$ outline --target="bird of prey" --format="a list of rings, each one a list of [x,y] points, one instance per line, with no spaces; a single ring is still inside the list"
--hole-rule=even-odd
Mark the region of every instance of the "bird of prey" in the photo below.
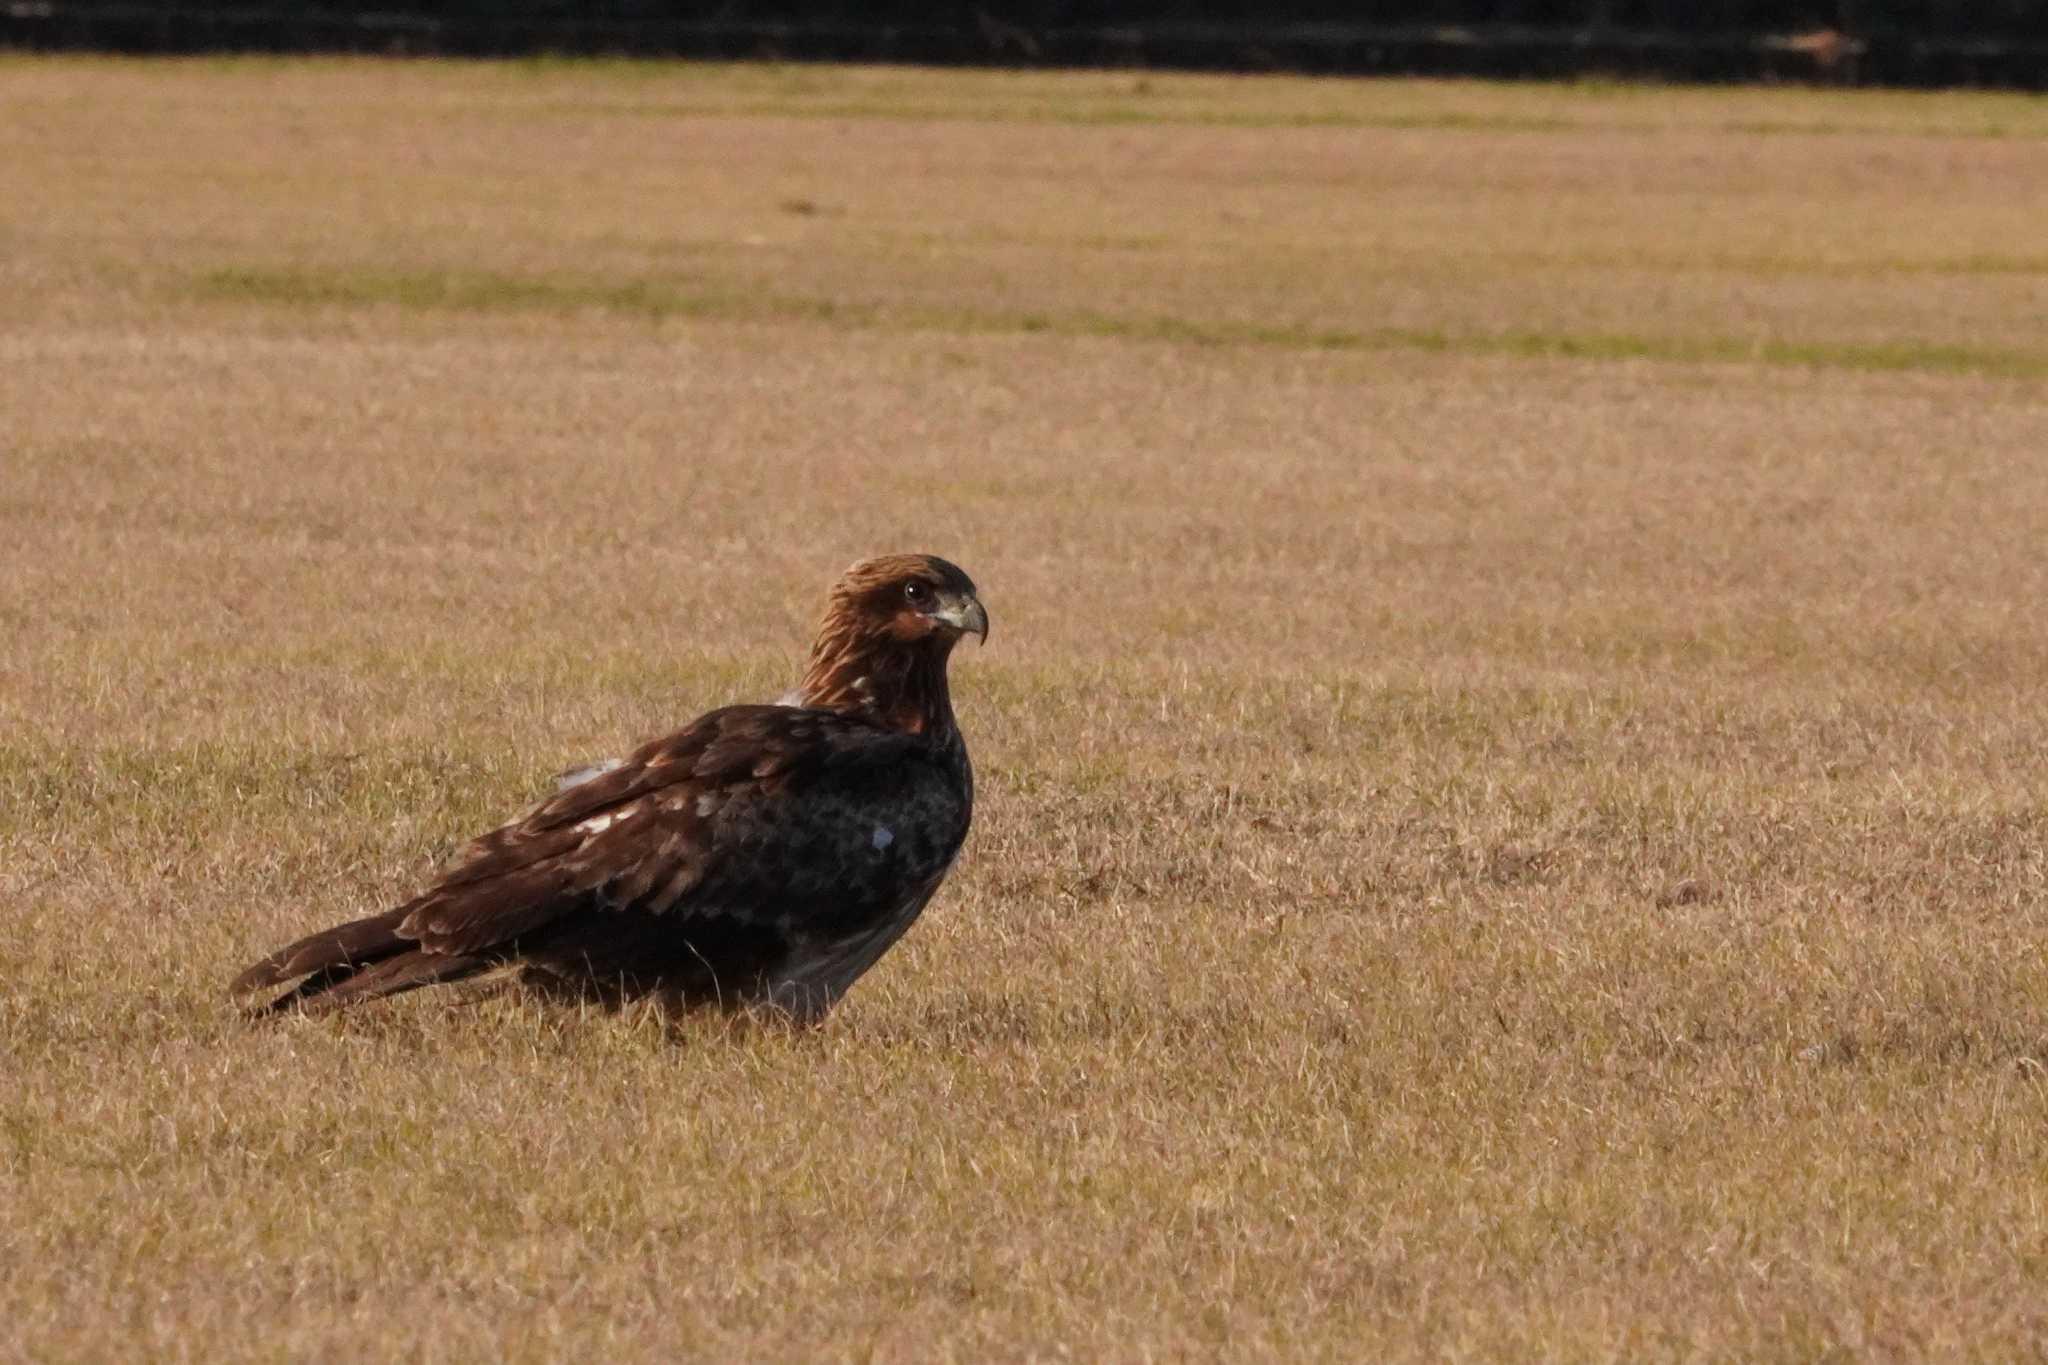
[[[415,898],[386,912],[312,934],[253,965],[233,983],[240,993],[289,986],[254,1012],[322,1011],[510,967],[544,990],[612,1000],[653,997],[675,1007],[764,1008],[815,1023],[912,923],[939,887],[969,832],[973,774],[950,700],[947,671],[952,646],[968,632],[986,641],[989,620],[966,573],[935,555],[893,555],[856,562],[832,588],[795,704],[726,706],[566,785],[524,816],[471,842],[450,869]]]

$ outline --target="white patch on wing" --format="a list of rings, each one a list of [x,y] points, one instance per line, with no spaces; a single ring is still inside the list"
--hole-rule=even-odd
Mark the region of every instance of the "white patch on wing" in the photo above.
[[[633,813],[634,807],[627,807],[593,816],[578,824],[576,828],[587,836],[599,833]]]
[[[886,828],[878,826],[873,833],[871,841],[873,849],[878,852],[885,850],[894,842],[893,832]]]
[[[618,758],[610,758],[562,772],[556,776],[556,794],[623,766],[625,760]]]

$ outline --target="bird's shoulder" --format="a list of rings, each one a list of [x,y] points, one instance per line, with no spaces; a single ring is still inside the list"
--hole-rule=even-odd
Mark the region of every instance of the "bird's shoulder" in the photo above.
[[[490,878],[529,864],[577,852],[597,853],[598,836],[630,828],[645,835],[657,824],[669,845],[710,839],[712,816],[725,815],[727,824],[764,803],[812,804],[800,798],[905,792],[946,783],[950,757],[930,741],[839,712],[774,705],[737,705],[714,710],[553,794],[517,819],[469,842],[439,882],[444,887]],[[620,853],[619,839],[601,841]]]

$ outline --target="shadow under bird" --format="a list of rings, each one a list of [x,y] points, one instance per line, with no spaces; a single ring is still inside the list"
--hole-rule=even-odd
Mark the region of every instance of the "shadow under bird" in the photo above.
[[[574,781],[519,819],[472,841],[449,870],[417,897],[386,912],[315,933],[257,962],[233,983],[239,993],[289,987],[254,1012],[326,1012],[379,997],[513,967],[544,990],[609,1001],[651,996],[678,1007],[770,1008],[807,1023],[821,1018],[921,913],[953,864],[970,827],[973,775],[948,694],[948,656],[964,633],[986,640],[989,620],[966,573],[935,555],[895,555],[858,562],[833,586],[802,684],[783,704],[726,706]]]

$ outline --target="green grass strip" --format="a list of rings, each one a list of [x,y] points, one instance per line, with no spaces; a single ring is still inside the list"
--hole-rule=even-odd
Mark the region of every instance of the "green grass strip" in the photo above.
[[[852,302],[691,288],[687,282],[609,281],[503,275],[484,272],[382,272],[231,268],[201,274],[194,292],[207,299],[287,307],[384,306],[417,311],[607,313],[647,318],[817,323],[855,329],[983,335],[1050,335],[1226,347],[1258,347],[1307,351],[1398,351],[1574,360],[1749,364],[1867,371],[1963,374],[2029,379],[2048,378],[2048,354],[2004,348],[1910,341],[1876,343],[1520,331],[1462,333],[1410,328],[1357,329],[1300,324],[1111,315],[1086,311],[1025,312]]]

